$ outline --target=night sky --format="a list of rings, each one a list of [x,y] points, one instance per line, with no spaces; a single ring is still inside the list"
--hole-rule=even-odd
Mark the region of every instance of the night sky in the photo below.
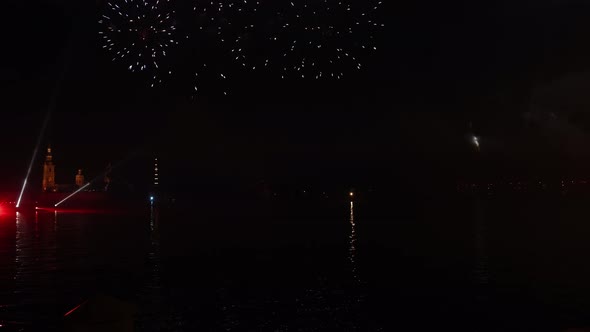
[[[112,63],[99,46],[97,16],[103,1],[8,1],[2,9],[3,57],[0,68],[3,89],[1,130],[3,182],[10,188],[20,182],[30,158],[46,110],[54,109],[45,141],[54,144],[58,173],[81,167],[96,175],[107,163],[123,159],[135,151],[159,155],[172,174],[191,174],[303,183],[318,180],[369,184],[388,178],[452,181],[473,174],[474,158],[482,174],[503,176],[585,174],[590,166],[590,93],[590,42],[589,5],[584,1],[423,1],[387,3],[379,15],[387,27],[375,38],[380,50],[365,63],[365,69],[339,82],[290,80],[282,81],[255,76],[241,77],[229,83],[230,96],[203,93],[196,97],[185,94],[176,84],[150,89],[140,78]],[[482,152],[476,157],[467,137],[472,133],[481,137]]]

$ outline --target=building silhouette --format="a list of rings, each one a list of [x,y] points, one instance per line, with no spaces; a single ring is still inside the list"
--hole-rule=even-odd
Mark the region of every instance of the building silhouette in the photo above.
[[[85,179],[81,169],[79,169],[77,174],[75,178],[75,180],[76,186],[80,188],[81,187],[85,184],[84,179]]]

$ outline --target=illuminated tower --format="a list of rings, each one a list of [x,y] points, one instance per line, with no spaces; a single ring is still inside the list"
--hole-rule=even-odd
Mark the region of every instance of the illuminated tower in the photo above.
[[[51,148],[50,145],[47,149],[47,153],[46,158],[44,163],[43,176],[43,191],[47,192],[48,191],[56,191],[55,176],[55,165],[53,164]]]
[[[75,180],[76,186],[81,187],[84,185],[84,176],[81,169],[79,169],[77,174],[75,178]]]
[[[158,159],[154,157],[154,165],[153,180],[153,184],[152,189],[150,195],[150,201],[153,206],[154,202],[154,201],[158,193],[159,182],[158,163]]]
[[[154,177],[153,181],[154,186],[154,190],[158,190],[157,189],[159,185],[158,167],[158,160],[156,157],[154,160]]]

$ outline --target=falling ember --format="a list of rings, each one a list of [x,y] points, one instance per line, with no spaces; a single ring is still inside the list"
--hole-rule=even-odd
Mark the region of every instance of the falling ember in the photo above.
[[[384,26],[375,19],[381,8],[382,2],[370,0],[366,2],[361,2],[349,0],[299,0],[287,3],[276,11],[277,25],[275,31],[268,39],[282,56],[278,64],[284,69],[282,76],[289,76],[314,79],[329,78],[340,79],[348,72],[352,70],[359,70],[363,67],[361,62],[377,48],[373,45],[376,33]]]
[[[181,28],[188,29],[191,42],[193,56],[185,71],[190,73],[191,89],[190,93],[194,96],[204,93],[209,93],[213,95],[227,95],[228,85],[231,80],[253,68],[262,67],[262,63],[258,63],[257,55],[259,50],[253,45],[251,37],[259,27],[257,13],[260,3],[256,1],[234,0],[218,0],[204,1],[194,0],[193,15],[189,25]]]

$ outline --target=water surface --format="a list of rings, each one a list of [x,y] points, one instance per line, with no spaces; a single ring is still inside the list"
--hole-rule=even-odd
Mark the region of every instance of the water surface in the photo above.
[[[65,312],[96,294],[107,294],[138,305],[137,327],[138,331],[216,331],[223,330],[246,331],[388,331],[399,328],[418,331],[440,327],[469,331],[557,331],[568,326],[585,326],[590,320],[590,265],[588,261],[590,226],[583,220],[588,209],[584,198],[540,199],[513,200],[489,199],[445,199],[424,201],[412,209],[392,201],[282,201],[272,202],[224,201],[194,202],[189,205],[163,208],[146,207],[133,213],[86,213],[62,211],[34,211],[0,215],[0,320],[4,330],[40,331],[61,330]]]

